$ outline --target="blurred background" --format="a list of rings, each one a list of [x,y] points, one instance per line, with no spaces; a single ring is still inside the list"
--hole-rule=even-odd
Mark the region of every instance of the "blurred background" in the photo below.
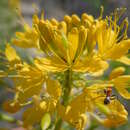
[[[100,6],[103,5],[104,7],[104,16],[109,14],[117,8],[118,8],[122,7],[127,8],[126,12],[124,15],[130,19],[130,0],[0,0],[0,47],[3,52],[6,44],[6,43],[10,41],[11,37],[13,37],[14,36],[16,31],[22,30],[22,28],[18,14],[18,9],[21,8],[21,11],[24,18],[27,23],[31,25],[32,21],[32,16],[36,10],[40,17],[40,14],[43,9],[45,13],[45,18],[49,19],[54,17],[59,20],[62,20],[65,14],[69,14],[69,15],[73,14],[77,14],[80,16],[82,13],[87,12],[87,13],[93,15],[96,19],[100,14]],[[3,122],[3,116],[5,116],[4,118],[9,118],[4,115],[2,113],[7,114],[1,108],[3,101],[13,96],[6,91],[5,86],[7,85],[11,85],[7,82],[7,78],[4,82],[1,78],[0,81],[0,130],[4,130],[4,128],[8,128],[12,130],[22,130],[21,128],[17,128],[17,125],[13,123],[8,123],[4,121]],[[123,65],[124,67],[126,67],[126,74],[130,74],[130,68],[127,66],[125,66],[123,64],[115,63],[112,62],[110,67],[112,70],[112,68]],[[127,124],[122,126],[118,128],[112,129],[110,130],[130,130],[130,119]],[[130,114],[130,102],[128,101],[124,101],[122,98],[121,100],[126,107],[126,108],[129,112],[129,116]],[[19,119],[21,114],[20,112],[13,115],[14,118]],[[101,127],[103,128],[98,128],[94,130],[106,130],[106,128]],[[130,37],[130,27],[129,25],[128,33],[128,37]],[[22,53],[20,54],[24,56],[22,57],[27,57],[25,56],[29,54]],[[0,69],[2,68],[3,69],[5,67],[0,64]],[[4,61],[3,60],[1,56],[0,57],[0,62]]]

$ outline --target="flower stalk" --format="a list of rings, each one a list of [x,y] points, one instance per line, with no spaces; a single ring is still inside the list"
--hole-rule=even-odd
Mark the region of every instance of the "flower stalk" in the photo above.
[[[72,71],[71,70],[67,70],[65,73],[65,79],[63,93],[63,105],[67,106],[66,105],[68,104],[69,98],[71,91],[72,75]]]
[[[65,71],[64,75],[65,79],[64,82],[63,95],[63,102],[62,102],[64,106],[68,106],[67,105],[69,101],[69,97],[71,93],[71,89],[72,77],[72,71],[70,70],[66,70],[68,71]],[[60,130],[62,126],[62,122],[63,123],[61,118],[59,118],[55,126],[55,130]]]

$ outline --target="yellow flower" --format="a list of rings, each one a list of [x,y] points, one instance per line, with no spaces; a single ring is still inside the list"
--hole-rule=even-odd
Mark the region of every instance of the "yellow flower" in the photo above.
[[[17,73],[18,77],[14,78],[13,79],[16,89],[15,101],[16,100],[17,100],[21,103],[23,103],[27,102],[29,98],[30,98],[34,95],[39,95],[41,92],[43,84],[45,80],[45,74],[43,73],[35,67],[30,66],[26,64],[24,64],[21,70],[17,71],[19,72]]]
[[[115,100],[111,101],[112,102],[108,105],[106,106],[109,108],[110,112],[109,114],[106,114],[106,118],[104,119],[102,119],[101,123],[106,127],[116,127],[126,123],[128,119],[127,118],[128,113],[127,112],[122,104],[117,100]]]
[[[127,119],[127,114],[128,114],[123,105],[117,100],[111,100],[111,103],[107,105],[104,105],[104,99],[106,95],[105,96],[104,89],[105,89],[111,85],[109,84],[102,84],[104,85],[99,84],[95,84],[95,85],[90,86],[85,89],[84,90],[83,92],[76,97],[66,106],[64,106],[60,104],[58,104],[57,110],[60,117],[65,121],[79,130],[83,130],[86,125],[89,121],[88,122],[88,117],[92,115],[96,118],[98,122],[107,127],[116,127],[125,123],[126,123]],[[105,118],[100,117],[101,113],[105,115]],[[97,115],[97,111],[99,111],[99,115]],[[86,113],[87,111],[87,115]],[[91,114],[92,113],[94,114]]]
[[[116,127],[121,125],[127,122],[128,119],[127,118],[128,113],[127,112],[122,104],[116,99],[110,101],[110,104],[104,105],[104,100],[106,96],[105,93],[101,93],[101,91],[105,91],[103,89],[104,87],[104,89],[110,86],[108,85],[110,84],[102,85],[99,84],[91,86],[88,88],[86,88],[86,96],[91,99],[91,104],[93,104],[94,105],[93,110],[90,114],[93,117],[100,123],[107,127]],[[96,89],[94,88],[97,88],[97,92],[96,91]],[[95,92],[96,92],[96,94],[94,94]],[[101,115],[106,115],[104,116]],[[99,116],[98,114],[99,112]],[[92,113],[94,114],[91,114]]]
[[[25,110],[23,114],[23,116],[24,126],[26,127],[30,125],[36,124],[36,123],[40,122],[41,119],[45,113],[50,112],[48,113],[53,113],[56,109],[58,101],[59,101],[59,97],[61,96],[61,87],[58,81],[54,80],[48,79],[46,85],[46,93],[50,94],[49,95],[49,97],[47,97],[44,99],[38,99],[38,97],[34,97],[34,102],[32,107]]]
[[[38,58],[35,60],[35,64],[39,69],[54,72],[60,72],[65,71],[70,69],[71,70],[77,72],[91,72],[89,73],[99,72],[103,71],[108,68],[108,66],[107,62],[101,60],[94,51],[92,52],[92,51],[96,43],[96,36],[94,36],[96,32],[96,28],[95,23],[93,17],[86,15],[88,14],[83,14],[81,19],[76,15],[72,15],[72,17],[68,16],[64,16],[64,21],[59,22],[57,21],[55,22],[56,24],[50,20],[51,21],[40,20],[36,25],[40,36],[39,43],[40,47],[44,52],[46,54],[46,58]],[[90,23],[89,26],[84,23],[85,21]],[[93,30],[93,32],[91,35],[91,30]],[[97,64],[95,69],[95,63]],[[86,36],[88,35],[89,37]],[[92,41],[92,46],[91,44]]]
[[[98,100],[97,102],[97,98],[99,100],[99,97],[102,97],[103,98],[105,94],[104,93],[100,93],[96,92],[99,90],[102,91],[103,89],[104,88],[105,88],[111,84],[105,84],[107,85],[103,84],[104,85],[99,84],[95,84],[95,85],[90,86],[84,89],[81,93],[82,94],[80,94],[72,99],[72,100],[66,107],[60,104],[58,104],[57,110],[59,115],[62,119],[70,124],[79,130],[83,130],[86,125],[89,121],[88,120],[88,113],[86,116],[86,111],[87,113],[92,112],[94,112],[96,103],[99,102]],[[104,104],[103,103],[103,101],[101,103],[101,100],[100,103]],[[98,90],[96,89],[97,87],[98,89]]]
[[[123,62],[123,58],[122,57],[126,55],[127,54],[129,49],[130,49],[130,39],[127,38],[127,36],[128,22],[126,18],[119,27],[119,25],[117,25],[119,18],[117,17],[119,17],[117,12],[115,12],[114,15],[113,21],[111,16],[106,18],[105,20],[101,20],[101,21],[97,23],[97,30],[96,34],[98,46],[98,52],[101,57],[105,60],[109,59],[110,60],[116,60],[121,58],[122,60]],[[124,28],[124,31],[122,35],[119,34],[123,31]]]
[[[18,102],[22,104],[23,103],[27,102],[29,98],[33,96],[33,95],[37,95],[40,94],[42,87],[43,84],[45,79],[45,73],[41,72],[39,69],[34,66],[32,66],[24,62],[23,64],[20,58],[17,54],[14,48],[13,48],[8,44],[7,44],[5,52],[5,54],[10,64],[11,68],[10,72],[11,71],[13,71],[17,74],[13,76],[12,77],[12,78],[14,82],[16,92],[15,99]]]
[[[23,48],[38,48],[39,36],[35,28],[33,26],[32,29],[29,25],[25,24],[24,27],[25,32],[16,32],[16,38],[14,38],[12,39],[12,43],[17,46]]]
[[[128,113],[120,102],[112,96],[112,89],[115,88],[121,96],[127,99],[130,99],[129,86],[130,88],[130,75],[123,75],[125,71],[125,67],[119,67],[113,70],[109,75],[107,80],[100,80],[99,76],[103,75],[105,70],[109,67],[109,60],[114,60],[130,65],[129,59],[127,54],[130,47],[130,39],[127,38],[127,22],[125,18],[121,25],[117,25],[118,21],[117,10],[114,14],[114,18],[110,17],[102,18],[102,13],[98,19],[94,19],[92,16],[85,13],[80,18],[75,14],[71,16],[65,15],[63,21],[57,21],[56,19],[46,20],[42,17],[40,20],[35,14],[33,17],[33,26],[31,27],[25,24],[25,28],[24,32],[16,32],[16,38],[12,39],[13,44],[22,48],[35,48],[36,50],[40,50],[40,55],[34,57],[34,62],[30,64],[22,60],[17,54],[15,49],[8,44],[6,45],[5,53],[8,63],[9,69],[5,73],[2,69],[0,72],[0,77],[7,77],[11,78],[15,87],[15,95],[13,100],[4,103],[4,109],[10,112],[17,112],[21,107],[28,106],[23,113],[23,123],[24,127],[27,127],[35,125],[40,122],[45,113],[49,113],[56,121],[56,128],[62,126],[59,122],[61,119],[71,125],[78,130],[84,130],[89,123],[90,117],[95,118],[98,122],[107,127],[116,127],[126,122]],[[83,83],[79,89],[77,84],[80,80]],[[120,33],[124,30],[124,32],[120,37]],[[107,99],[108,103],[105,103]]]

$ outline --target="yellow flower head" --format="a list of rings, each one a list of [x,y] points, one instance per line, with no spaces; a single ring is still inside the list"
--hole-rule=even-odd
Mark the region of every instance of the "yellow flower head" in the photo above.
[[[55,129],[62,129],[62,121],[66,122],[78,130],[84,130],[87,124],[89,127],[91,118],[93,118],[99,123],[107,127],[116,127],[125,123],[126,123],[128,114],[123,105],[113,95],[113,89],[115,89],[123,98],[130,99],[129,86],[130,88],[130,75],[124,75],[125,71],[125,67],[118,67],[111,71],[105,71],[108,69],[110,61],[116,61],[121,62],[127,65],[130,65],[130,60],[128,57],[128,51],[130,48],[130,40],[127,35],[128,22],[126,18],[119,26],[118,23],[119,19],[124,10],[120,9],[115,11],[112,15],[102,19],[102,11],[99,19],[94,19],[94,17],[85,13],[81,14],[81,18],[74,14],[71,16],[65,15],[63,20],[59,21],[55,19],[46,20],[42,17],[40,20],[37,15],[33,15],[33,26],[31,27],[25,23],[24,28],[24,32],[16,32],[16,38],[12,38],[12,42],[15,46],[29,50],[33,48],[33,49],[37,50],[38,54],[31,58],[34,60],[30,63],[28,61],[22,60],[15,49],[8,43],[5,50],[5,54],[7,62],[7,70],[0,70],[0,77],[7,77],[12,79],[14,88],[13,87],[14,99],[6,102],[3,105],[4,109],[9,112],[12,113],[16,112],[25,106],[28,106],[23,113],[23,126],[27,127],[35,125],[40,122],[46,113],[52,117],[51,126],[49,127],[55,127]],[[100,77],[105,74],[108,75],[106,79]],[[123,34],[120,33],[124,30]]]
[[[119,9],[121,10],[115,10],[114,14],[111,16],[105,18],[107,19],[103,20],[102,20],[98,23],[97,24],[97,32],[96,34],[98,46],[98,50],[99,54],[102,58],[106,60],[106,59],[110,59],[114,60],[119,59],[123,56],[125,56],[130,48],[130,39],[127,38],[128,21],[127,18],[123,20],[124,21],[120,24],[122,25],[118,25],[119,20],[124,11],[124,9]]]

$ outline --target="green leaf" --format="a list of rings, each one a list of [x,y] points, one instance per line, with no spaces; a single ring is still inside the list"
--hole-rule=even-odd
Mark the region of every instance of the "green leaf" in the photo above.
[[[51,117],[49,113],[45,113],[41,120],[41,126],[42,130],[46,130],[50,125],[51,121]]]

